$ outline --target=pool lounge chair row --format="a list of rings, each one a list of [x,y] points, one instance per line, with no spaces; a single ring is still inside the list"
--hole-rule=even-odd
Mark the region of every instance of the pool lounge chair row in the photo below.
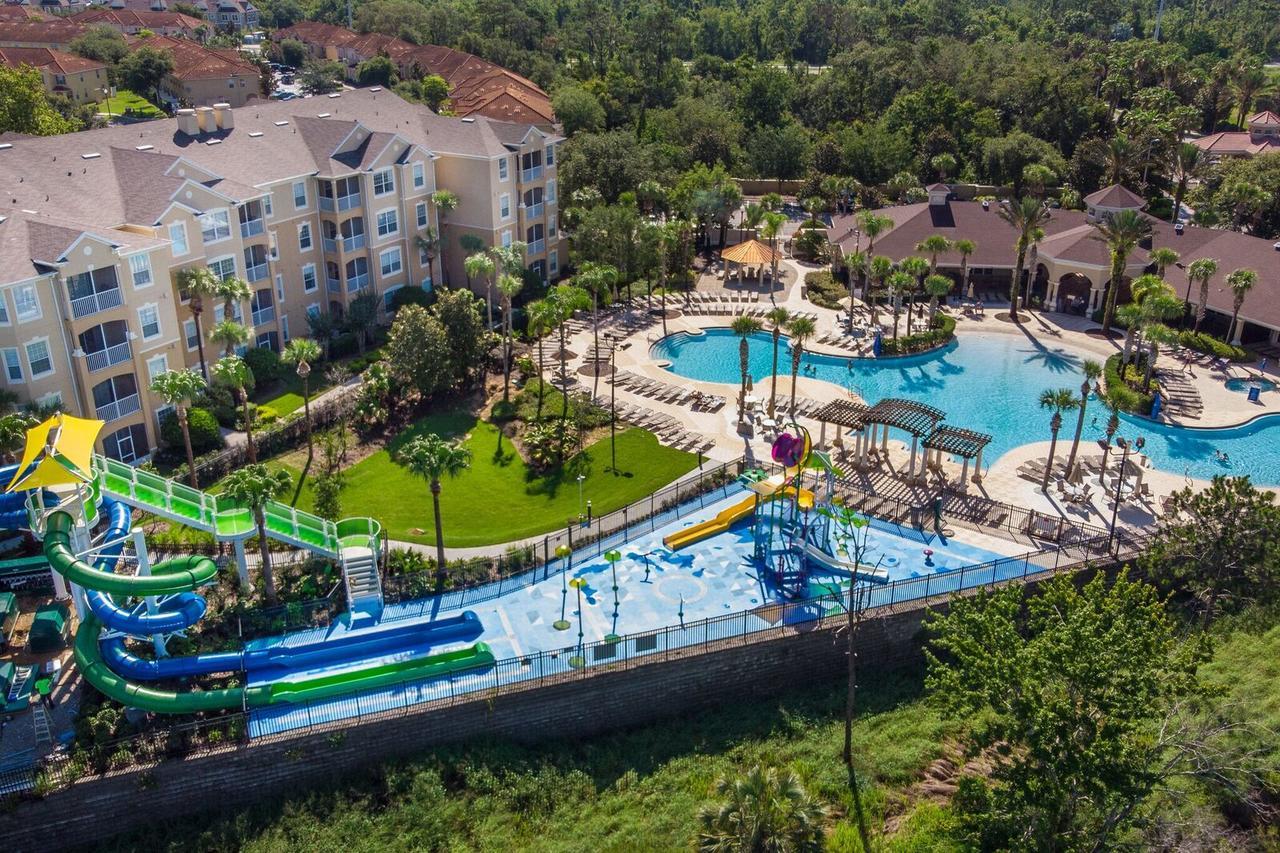
[[[685,428],[671,415],[647,410],[641,407],[623,403],[616,405],[615,409],[619,417],[656,435],[663,444],[688,452],[706,453],[716,445],[714,441],[690,432]],[[608,408],[610,402],[608,396],[600,395],[595,400],[596,404]]]

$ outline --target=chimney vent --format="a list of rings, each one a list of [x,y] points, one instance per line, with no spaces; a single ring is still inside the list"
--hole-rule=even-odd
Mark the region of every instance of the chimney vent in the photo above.
[[[179,131],[185,135],[193,137],[199,135],[199,124],[194,109],[186,108],[177,110],[177,119]]]

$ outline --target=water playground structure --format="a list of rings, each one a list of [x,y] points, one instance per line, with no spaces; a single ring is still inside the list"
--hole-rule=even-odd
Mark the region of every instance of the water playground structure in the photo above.
[[[814,569],[862,581],[885,583],[889,578],[886,566],[859,563],[850,552],[851,531],[839,529],[840,507],[834,500],[836,470],[828,453],[814,449],[808,429],[794,422],[772,443],[771,457],[783,470],[772,475],[760,468],[749,469],[739,478],[750,494],[706,521],[678,531],[663,539],[664,544],[674,551],[724,532],[744,519],[751,519],[751,535],[754,542],[754,560],[786,598],[798,598],[807,594],[809,577]],[[822,499],[804,485],[805,472],[814,472],[823,482]]]
[[[252,509],[92,452],[102,422],[58,414],[30,430],[20,463],[0,469],[5,494],[0,500],[0,525],[11,530],[26,529],[40,542],[59,598],[71,598],[81,619],[72,650],[80,675],[102,693],[127,705],[159,713],[190,713],[307,702],[350,692],[488,666],[495,659],[485,643],[423,655],[439,645],[479,636],[482,626],[470,611],[430,622],[381,623],[382,595],[378,571],[383,533],[377,520],[354,517],[333,522],[272,501],[262,508],[267,536],[337,562],[341,566],[348,607],[342,623],[321,637],[284,638],[238,651],[169,656],[166,643],[203,618],[208,606],[199,589],[216,581],[218,565],[208,556],[185,556],[151,563],[142,531],[132,529],[133,513],[140,510],[212,534],[216,541],[231,542],[241,583],[247,587],[249,578],[244,543],[258,531]],[[205,690],[160,688],[147,683],[180,681],[217,674],[235,675],[241,686]]]

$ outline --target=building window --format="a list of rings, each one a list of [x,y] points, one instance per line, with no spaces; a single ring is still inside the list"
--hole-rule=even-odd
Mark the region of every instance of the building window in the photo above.
[[[194,319],[189,319],[183,322],[183,328],[186,346],[187,350],[195,350],[198,344],[198,338],[196,324]]]
[[[16,287],[13,292],[17,318],[19,322],[39,319],[42,315],[36,287],[28,284]]]
[[[510,247],[512,243],[512,232],[509,230],[502,232],[501,243],[503,247]]]
[[[402,272],[402,259],[401,250],[397,247],[380,253],[380,271],[381,275],[384,279]]]
[[[109,457],[127,463],[135,462],[146,454],[147,447],[145,427],[141,424],[134,424],[109,435],[103,439],[104,453]]]
[[[509,194],[502,194],[499,198],[499,213],[500,219],[505,220],[510,219],[511,215],[510,196]]]
[[[12,383],[22,383],[24,379],[19,352],[16,348],[7,348],[3,350],[3,358],[7,380]]]
[[[550,218],[547,223],[547,234],[548,238],[555,238],[557,234],[555,218]]]
[[[137,254],[129,256],[129,264],[132,276],[133,285],[136,289],[146,287],[153,283],[151,266],[149,256],[145,254]]]
[[[306,313],[310,318],[318,318],[321,313],[321,306],[317,303],[312,303],[307,306]]]
[[[221,209],[202,214],[199,218],[201,227],[202,239],[206,244],[226,239],[231,236],[229,214],[227,210]]]
[[[313,241],[310,223],[302,223],[299,227],[299,247],[300,251],[310,251],[313,247]]]
[[[30,372],[33,379],[52,373],[53,367],[47,339],[42,338],[30,342],[25,345]]]
[[[7,326],[10,324],[7,307],[7,301],[4,296],[3,291],[0,291],[0,326]]]
[[[284,315],[282,314],[280,318],[280,322],[283,340],[287,343],[290,341],[291,337],[289,329],[289,320],[288,315]]]
[[[547,167],[552,167],[555,163],[555,150],[553,145],[548,145],[545,149],[545,162]]]
[[[556,196],[556,183],[555,179],[547,179],[545,186],[545,199],[547,203],[555,203],[557,199]]]
[[[189,251],[189,247],[185,223],[181,222],[173,222],[168,227],[169,236],[172,246],[172,252],[174,256],[179,256],[186,255]]]
[[[382,211],[377,214],[377,233],[379,237],[385,237],[398,233],[398,219],[396,211],[393,209]]]
[[[427,205],[424,203],[418,203],[415,207],[416,221],[418,229],[426,228],[428,223],[428,218]]]
[[[425,268],[429,266],[430,260],[430,255],[426,249],[420,245],[418,249],[419,253],[419,265]]]
[[[216,259],[208,262],[208,268],[223,281],[224,281],[236,276],[236,271],[234,257],[228,255],[227,257]]]
[[[507,157],[503,157],[498,160],[498,175],[500,181],[507,181],[509,178],[509,160]]]
[[[147,340],[153,339],[157,337],[161,334],[161,329],[157,307],[153,304],[145,305],[138,309],[138,316],[143,338]]]
[[[167,355],[161,355],[150,359],[146,363],[149,383],[153,381],[160,375],[168,371]]]
[[[552,250],[549,254],[548,259],[548,264],[551,275],[555,275],[558,274],[558,253],[556,250]]]
[[[414,162],[412,165],[412,175],[413,187],[420,189],[425,186],[425,173],[424,164],[420,162]]]
[[[313,292],[318,288],[317,279],[316,268],[314,264],[308,264],[302,268],[302,280],[304,288],[304,292],[308,293]]]
[[[374,196],[381,196],[389,194],[394,191],[394,177],[391,169],[385,169],[374,174],[373,178]]]
[[[295,209],[305,209],[308,205],[307,189],[305,181],[297,181],[292,184],[293,200]]]
[[[263,211],[265,216],[269,217],[273,216],[273,198],[271,194],[267,194],[262,200]]]

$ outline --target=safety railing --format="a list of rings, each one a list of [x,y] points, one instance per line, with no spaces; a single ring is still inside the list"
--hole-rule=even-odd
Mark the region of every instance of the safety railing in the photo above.
[[[86,363],[89,371],[94,372],[125,362],[131,358],[131,349],[128,340],[85,355]]]
[[[73,317],[77,319],[89,316],[96,313],[118,307],[123,304],[122,290],[118,287],[114,287],[70,300]]]
[[[138,411],[141,407],[139,395],[135,393],[118,399],[106,404],[96,407],[96,414],[99,419],[108,423],[116,420]]]

